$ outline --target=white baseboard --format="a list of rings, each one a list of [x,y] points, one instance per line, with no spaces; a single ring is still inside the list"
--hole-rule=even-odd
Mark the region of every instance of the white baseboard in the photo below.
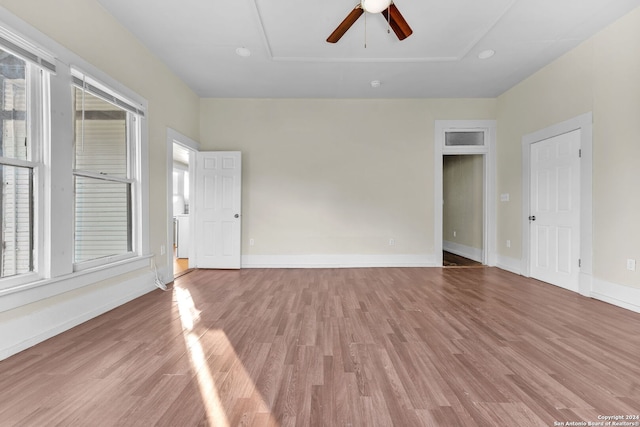
[[[584,296],[592,298],[609,303],[616,306],[640,313],[640,288],[636,288],[605,281],[600,279],[595,278],[589,274],[581,273],[578,293]],[[522,260],[498,255],[497,267],[511,272],[515,274],[522,275]]]
[[[163,284],[168,284],[174,281],[173,273],[173,269],[172,266],[166,266],[159,269],[158,268],[158,273],[159,277]]]
[[[591,297],[593,286],[593,276],[586,272],[581,271],[579,275],[578,293],[582,295],[587,297]]]
[[[143,274],[115,284],[103,285],[95,285],[40,301],[8,311],[0,314],[0,361],[48,339],[156,289],[154,282],[155,277],[153,273],[147,272]]]
[[[522,275],[522,260],[514,258],[500,255],[496,255],[496,267],[511,272],[515,274]]]
[[[589,296],[593,298],[639,313],[640,313],[640,288],[636,288],[609,282],[595,278],[593,278],[591,292]]]
[[[349,268],[372,267],[437,267],[439,264],[436,256],[430,254],[372,255],[343,254],[345,255],[242,255],[242,268]]]
[[[483,250],[477,248],[471,247],[453,242],[447,241],[443,241],[443,250],[481,263],[483,262]]]

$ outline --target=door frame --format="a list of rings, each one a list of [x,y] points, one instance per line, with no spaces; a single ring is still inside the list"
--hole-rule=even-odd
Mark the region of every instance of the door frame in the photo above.
[[[443,263],[443,155],[467,155],[474,154],[483,156],[484,163],[483,202],[483,264],[489,266],[496,266],[496,165],[495,154],[496,120],[435,120],[434,191],[434,246],[436,265],[441,267]],[[445,147],[445,131],[469,131],[471,130],[484,130],[486,134],[485,146],[467,146]]]
[[[530,230],[528,218],[530,210],[530,202],[531,144],[576,130],[581,130],[580,203],[580,259],[578,292],[583,295],[590,296],[592,285],[592,244],[593,240],[592,231],[592,166],[593,158],[592,135],[592,113],[590,112],[526,135],[522,136],[522,215],[521,219],[522,237],[522,257],[521,272],[523,276],[530,277],[531,265],[530,242]]]
[[[172,282],[174,277],[173,260],[173,147],[174,143],[179,145],[189,151],[189,178],[190,194],[194,195],[194,168],[196,152],[200,150],[200,144],[190,138],[171,128],[167,128],[166,137],[166,166],[167,170],[166,177],[166,207],[167,217],[166,252],[166,266],[162,274],[171,279],[167,281]],[[189,267],[192,268],[193,254],[190,245],[189,258]],[[193,210],[189,210],[189,221],[193,223]],[[194,242],[193,237],[193,227],[190,227],[190,242]]]

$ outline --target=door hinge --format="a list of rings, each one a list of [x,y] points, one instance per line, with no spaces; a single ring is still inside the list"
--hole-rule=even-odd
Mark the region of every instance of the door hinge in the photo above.
[[[583,150],[579,149],[579,158],[583,157],[582,156],[582,151]]]
[[[581,259],[579,259],[578,262],[578,266],[581,267]]]

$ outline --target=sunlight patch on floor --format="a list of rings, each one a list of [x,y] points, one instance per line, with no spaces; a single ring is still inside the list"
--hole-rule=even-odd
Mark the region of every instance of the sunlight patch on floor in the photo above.
[[[221,329],[211,330],[202,327],[197,331],[197,327],[200,320],[200,312],[197,308],[189,291],[179,287],[174,287],[174,292],[182,325],[185,343],[189,354],[191,366],[196,376],[202,401],[206,411],[209,424],[222,427],[229,427],[230,423],[219,393],[219,388],[214,377],[219,378],[220,382],[224,382],[225,376],[215,376],[220,373],[212,373],[201,341],[204,337],[209,342],[215,342],[217,347],[227,354],[232,353],[234,370],[241,377],[239,383],[250,383],[252,391],[252,397],[259,395],[253,382],[244,368],[225,333]],[[265,402],[260,399],[254,412],[269,414],[269,425],[278,425],[273,419],[269,409]]]

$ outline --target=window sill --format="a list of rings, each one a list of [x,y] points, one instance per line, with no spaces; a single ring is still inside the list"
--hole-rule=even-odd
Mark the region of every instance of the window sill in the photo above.
[[[15,308],[87,286],[124,274],[149,267],[149,261],[153,255],[144,255],[109,264],[83,270],[59,277],[43,279],[20,285],[15,286],[0,290],[0,312],[8,311]]]
[[[131,260],[138,257],[132,252],[128,252],[128,253],[89,260],[87,261],[77,262],[73,264],[73,268],[74,272],[78,273],[86,271],[94,271],[98,268],[118,264],[124,261]]]

